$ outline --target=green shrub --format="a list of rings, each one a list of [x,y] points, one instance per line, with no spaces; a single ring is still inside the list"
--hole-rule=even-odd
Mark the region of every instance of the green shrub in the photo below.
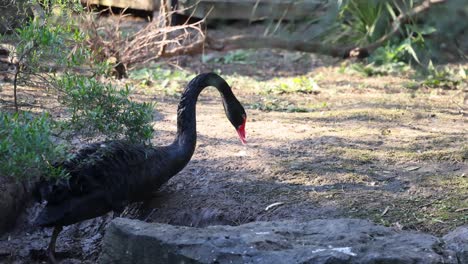
[[[154,105],[149,103],[140,103],[130,100],[131,91],[128,86],[122,89],[96,80],[106,78],[113,68],[109,61],[99,61],[86,43],[90,41],[88,31],[84,28],[80,28],[79,23],[83,8],[78,1],[49,0],[45,1],[34,0],[28,3],[32,8],[42,2],[45,11],[19,27],[10,35],[0,35],[0,40],[16,44],[12,52],[17,58],[16,66],[17,71],[14,77],[14,102],[16,115],[0,113],[0,176],[12,177],[21,180],[35,180],[38,176],[58,177],[67,176],[59,169],[55,169],[51,164],[67,157],[64,145],[53,142],[52,131],[57,128],[66,129],[66,135],[84,134],[88,136],[103,136],[107,139],[124,139],[136,142],[146,141],[152,138],[153,130],[151,125]],[[21,86],[46,87],[45,92],[50,92],[53,87],[59,92],[61,102],[70,112],[71,118],[61,123],[52,120],[47,113],[37,117],[21,111],[18,102],[17,92],[21,96]],[[94,77],[85,77],[76,73],[82,74]]]
[[[130,71],[129,75],[129,79],[134,80],[138,82],[137,84],[140,89],[152,88],[146,91],[152,93],[150,92],[158,91],[162,92],[166,95],[174,97],[179,98],[184,87],[187,79],[193,78],[192,74],[182,70],[176,70],[166,69],[159,67],[154,67],[150,66],[139,69]]]
[[[317,93],[319,89],[319,86],[316,81],[312,78],[305,76],[299,76],[286,81],[278,82],[274,85],[267,87],[264,92],[267,94],[286,94],[297,93],[310,94]]]
[[[452,67],[444,66],[446,67],[434,67],[432,63],[430,63],[427,70],[425,78],[421,84],[424,86],[432,88],[439,88],[456,89],[463,84],[466,84],[467,79],[467,75],[468,69],[464,69],[461,65],[457,69]]]
[[[343,64],[340,69],[340,72],[344,73],[346,72],[357,73],[361,74],[366,77],[373,76],[384,76],[388,75],[399,74],[409,71],[411,68],[409,65],[403,62],[394,62],[382,64],[377,64],[372,62],[367,64],[358,62],[358,63],[347,64]]]
[[[387,44],[376,49],[364,63],[358,63],[350,65],[350,70],[361,73],[366,76],[400,74],[404,72],[408,72],[411,68],[412,62],[422,66],[419,56],[427,59],[427,51],[420,51],[425,49],[424,35],[431,34],[434,29],[430,27],[417,27],[413,25],[407,25],[405,28],[407,37],[403,39],[394,39],[388,42]]]
[[[105,84],[100,82],[93,78],[89,77],[74,75],[65,75],[58,80],[58,84],[63,90],[63,95],[60,100],[62,104],[66,106],[71,113],[70,128],[89,136],[93,136],[100,133],[109,139],[117,139],[122,138],[134,142],[146,141],[152,138],[153,132],[152,126],[154,103],[138,103],[130,100],[131,89],[127,86],[120,90],[111,84]]]
[[[349,0],[344,2],[339,17],[342,22],[341,27],[342,32],[341,35],[343,40],[362,45],[374,42],[375,41],[384,34],[390,22],[390,17],[386,7],[389,1],[375,0],[370,1],[366,0]]]
[[[308,112],[311,110],[301,106],[299,106],[293,103],[286,100],[282,100],[277,98],[273,98],[267,97],[268,98],[263,98],[259,101],[254,103],[249,106],[250,108],[264,111],[293,112]]]
[[[61,160],[65,158],[67,148],[64,144],[53,142],[52,137],[52,131],[54,124],[50,119],[48,114],[44,114],[40,116],[36,117],[28,113],[14,114],[0,113],[0,176],[12,177],[20,181],[27,180],[33,181],[43,175],[50,177],[61,177],[66,176],[61,170],[54,168],[51,164],[56,161]]]

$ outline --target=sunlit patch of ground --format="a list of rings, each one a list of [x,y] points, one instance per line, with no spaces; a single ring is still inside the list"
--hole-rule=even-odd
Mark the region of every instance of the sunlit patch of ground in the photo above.
[[[338,67],[319,67],[307,73],[270,78],[241,75],[235,72],[222,75],[233,85],[235,93],[248,109],[249,121],[247,127],[249,143],[246,147],[240,145],[232,128],[225,118],[217,93],[214,89],[203,92],[198,108],[199,145],[192,163],[163,189],[163,195],[152,203],[158,210],[152,217],[152,221],[201,226],[214,223],[236,224],[258,220],[289,219],[293,218],[303,220],[332,217],[352,217],[367,218],[383,224],[441,234],[467,222],[468,194],[468,150],[466,114],[459,104],[464,100],[459,90],[422,89],[407,89],[408,77],[376,77],[368,78],[340,73]],[[169,142],[175,129],[175,112],[177,100],[161,92],[163,98],[170,98],[158,107],[165,117],[156,127],[162,131],[156,142]],[[279,83],[303,85],[306,78],[313,80],[317,86],[309,90],[303,87],[278,87]],[[267,100],[274,100],[279,107],[260,108]],[[278,202],[282,203],[265,212],[266,206]],[[287,101],[287,107],[281,107],[282,101]]]

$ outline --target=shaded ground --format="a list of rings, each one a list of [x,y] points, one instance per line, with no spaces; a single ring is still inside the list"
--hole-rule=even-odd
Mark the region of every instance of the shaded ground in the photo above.
[[[179,91],[194,73],[210,70],[218,71],[233,85],[235,94],[247,108],[248,118],[247,128],[248,146],[241,145],[234,130],[225,117],[218,93],[213,89],[205,90],[200,97],[197,111],[198,147],[192,160],[186,168],[155,194],[155,198],[136,213],[126,212],[145,220],[179,225],[202,226],[217,224],[236,225],[249,222],[288,219],[306,220],[345,217],[364,218],[400,229],[418,230],[438,235],[468,223],[468,125],[462,90],[414,89],[413,81],[405,77],[378,77],[366,78],[342,73],[334,61],[309,54],[262,50],[258,54],[248,51],[225,54],[210,54],[204,63],[200,57],[180,59],[179,63],[185,71],[164,72],[159,69],[146,69],[149,75],[128,80],[138,87],[137,100],[157,100],[157,114],[155,144],[167,144],[174,136]],[[106,222],[97,219],[66,228],[56,245],[59,252],[67,252],[64,263],[79,263],[78,259],[93,263],[99,249],[99,244]],[[28,227],[28,222],[35,211],[32,207],[29,218],[21,220],[18,229],[0,239],[0,262],[33,263],[36,250],[46,247],[51,232]],[[46,94],[32,88],[20,92],[20,98],[27,108],[49,108],[55,116],[63,115],[59,108],[54,108]],[[3,107],[9,107],[5,102],[11,101],[11,85],[5,84],[0,92]],[[166,74],[163,79],[154,77],[158,72]],[[43,261],[40,255],[36,262]]]

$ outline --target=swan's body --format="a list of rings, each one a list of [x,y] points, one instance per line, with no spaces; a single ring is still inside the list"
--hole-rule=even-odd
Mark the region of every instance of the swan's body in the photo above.
[[[127,204],[148,199],[154,190],[158,188],[174,175],[178,173],[190,160],[191,154],[183,157],[174,157],[173,146],[159,147],[151,147],[140,144],[134,144],[118,141],[105,142],[93,144],[79,151],[74,158],[59,165],[71,175],[70,180],[63,180],[53,184],[43,182],[39,184],[42,199],[47,201],[47,205],[36,220],[36,224],[43,226],[69,225],[81,221],[99,216],[111,211],[121,211]],[[157,168],[168,168],[162,171]]]
[[[242,106],[236,99],[227,83],[220,77],[213,73],[199,75],[192,80],[184,91],[178,107],[177,134],[173,143],[167,146],[157,147],[152,147],[141,144],[133,144],[120,141],[112,141],[93,144],[79,151],[74,158],[58,165],[70,174],[70,178],[56,182],[42,181],[37,185],[36,194],[40,200],[46,200],[47,204],[36,220],[37,225],[47,227],[57,227],[54,231],[48,251],[52,262],[54,262],[55,240],[62,226],[100,216],[110,211],[121,211],[127,204],[148,199],[154,191],[185,167],[190,160],[194,152],[196,144],[196,111],[195,107],[198,96],[203,89],[208,86],[215,86],[221,93],[226,114],[228,118],[235,127],[243,143],[245,143],[245,128],[246,115]]]

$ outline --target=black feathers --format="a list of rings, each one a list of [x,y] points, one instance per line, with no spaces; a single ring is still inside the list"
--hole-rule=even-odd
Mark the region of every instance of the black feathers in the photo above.
[[[150,198],[154,191],[185,167],[193,155],[196,143],[196,131],[195,108],[198,95],[206,86],[215,86],[220,92],[223,97],[223,102],[227,105],[226,112],[230,120],[243,118],[245,110],[232,93],[231,88],[222,78],[213,73],[199,75],[192,80],[184,91],[178,108],[177,131],[177,136],[172,144],[164,147],[155,147],[119,141],[113,141],[93,144],[81,150],[71,159],[55,166],[60,167],[69,174],[69,178],[56,181],[49,181],[43,180],[38,183],[34,191],[34,195],[38,201],[46,200],[47,204],[36,220],[38,226],[63,226],[100,216],[112,210],[119,211],[129,203],[140,201]]]
[[[69,173],[70,177],[66,179],[46,181],[42,180],[36,186],[34,193],[37,200],[42,201],[47,201],[47,206],[41,215],[36,221],[41,225],[52,225],[51,220],[57,221],[50,215],[58,216],[57,207],[64,212],[75,210],[81,201],[93,202],[89,206],[90,211],[110,211],[124,206],[129,200],[138,199],[139,195],[130,193],[129,187],[140,185],[140,182],[145,182],[147,178],[158,177],[151,170],[152,166],[145,165],[153,160],[158,163],[155,149],[141,144],[133,144],[117,141],[93,144],[79,151],[72,159],[57,165]],[[101,204],[98,209],[93,208],[97,204]],[[152,189],[156,186],[146,186]],[[89,210],[84,207],[82,210]]]

